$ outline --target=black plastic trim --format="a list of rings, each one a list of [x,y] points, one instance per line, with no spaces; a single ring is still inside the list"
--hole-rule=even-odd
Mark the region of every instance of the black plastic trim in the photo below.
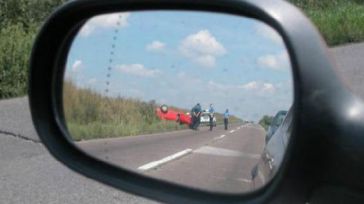
[[[364,162],[364,140],[359,138],[364,129],[363,121],[363,111],[359,111],[355,116],[348,114],[348,108],[362,103],[343,88],[333,72],[325,44],[316,30],[302,13],[285,1],[257,0],[240,1],[236,0],[125,0],[78,0],[67,3],[53,14],[44,25],[35,42],[31,58],[29,88],[29,97],[33,121],[40,138],[52,155],[72,169],[89,177],[123,190],[166,202],[189,203],[207,202],[212,203],[233,203],[237,202],[260,203],[273,199],[285,194],[286,184],[293,183],[305,186],[304,190],[297,192],[303,200],[308,201],[310,195],[319,184],[326,183],[337,185],[343,185],[349,188],[363,189],[364,176],[358,173],[364,172],[364,165],[359,163],[359,159]],[[263,188],[253,192],[242,194],[226,194],[201,191],[147,177],[109,164],[95,159],[80,151],[73,145],[69,141],[64,123],[62,107],[62,86],[63,74],[67,52],[76,30],[87,19],[98,14],[113,12],[130,11],[136,10],[188,10],[218,12],[255,18],[268,24],[277,30],[282,36],[289,52],[292,65],[294,82],[294,104],[292,136],[281,169],[273,180]],[[353,171],[352,175],[343,176],[342,173],[349,171],[338,165],[338,162]]]

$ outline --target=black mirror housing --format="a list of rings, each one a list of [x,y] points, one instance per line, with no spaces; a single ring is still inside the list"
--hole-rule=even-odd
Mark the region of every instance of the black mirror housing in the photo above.
[[[355,176],[364,172],[364,162],[363,139],[358,139],[364,131],[364,111],[360,110],[353,117],[348,110],[362,103],[343,87],[333,71],[331,62],[326,45],[318,32],[306,17],[296,8],[285,1],[253,0],[240,1],[236,0],[135,0],[131,1],[107,0],[79,0],[69,2],[55,12],[44,25],[37,38],[32,52],[30,68],[29,95],[32,117],[37,131],[43,143],[54,157],[72,169],[86,176],[117,188],[123,190],[165,202],[194,203],[204,202],[211,203],[231,203],[235,202],[258,203],[265,202],[274,196],[278,196],[284,192],[286,184],[301,185],[305,187],[296,193],[305,200],[310,194],[315,185],[326,182],[343,185],[348,188],[363,189],[364,174],[360,177]],[[276,177],[267,185],[261,189],[247,194],[218,194],[189,188],[143,176],[117,167],[91,157],[78,149],[70,143],[64,120],[62,102],[62,83],[66,58],[69,48],[74,36],[87,19],[95,15],[112,12],[133,11],[138,10],[187,10],[217,12],[249,17],[257,19],[271,26],[280,33],[288,49],[291,62],[294,81],[293,123],[289,133],[291,138],[284,161]],[[329,150],[338,150],[333,153]]]

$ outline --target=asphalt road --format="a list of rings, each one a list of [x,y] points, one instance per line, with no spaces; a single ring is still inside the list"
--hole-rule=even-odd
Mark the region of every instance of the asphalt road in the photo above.
[[[233,193],[250,191],[250,171],[257,162],[264,147],[264,141],[265,131],[261,126],[250,124],[241,125],[236,124],[231,126],[228,130],[224,130],[222,126],[216,127],[213,131],[209,131],[207,127],[201,127],[199,131],[189,130],[178,131],[160,134],[137,136],[121,138],[92,140],[94,141],[79,142],[78,145],[81,149],[98,158],[128,169],[161,179],[186,185],[193,187],[207,190]]]
[[[50,156],[39,140],[31,122],[27,97],[13,99],[0,101],[0,202],[36,204],[41,203],[154,203],[143,198],[119,191],[94,181],[71,171]],[[342,46],[331,49],[332,56],[337,65],[335,70],[346,86],[356,95],[364,99],[364,60],[364,43]]]
[[[87,178],[72,171],[65,167],[51,156],[40,142],[31,122],[29,110],[27,103],[27,97],[0,101],[0,195],[0,203],[33,204],[73,204],[86,203],[90,204],[109,203],[154,203],[156,202],[117,190]]]
[[[336,64],[335,71],[346,87],[350,90],[357,96],[364,100],[364,43],[358,43],[356,44],[352,44],[333,48],[330,50],[333,58],[334,63]]]

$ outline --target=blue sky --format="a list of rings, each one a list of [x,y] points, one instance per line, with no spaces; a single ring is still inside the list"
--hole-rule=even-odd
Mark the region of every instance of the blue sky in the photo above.
[[[263,23],[253,19],[223,14],[200,12],[185,12],[149,11],[149,12],[115,13],[95,17],[87,22],[76,37],[71,48],[67,63],[66,77],[76,82],[77,86],[90,88],[103,94],[112,97],[120,96],[139,99],[145,101],[154,100],[158,102],[189,109],[198,102],[205,108],[212,102],[218,112],[223,112],[227,107],[235,115],[247,120],[259,120],[264,114],[273,115],[280,110],[287,110],[292,103],[293,97],[292,79],[289,58],[284,44],[280,36],[272,29]]]

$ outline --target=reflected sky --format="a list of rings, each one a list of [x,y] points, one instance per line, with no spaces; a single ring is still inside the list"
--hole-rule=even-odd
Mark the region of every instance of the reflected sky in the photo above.
[[[114,97],[126,97],[137,98],[144,101],[154,100],[160,104],[166,104],[189,109],[198,102],[205,108],[212,102],[217,112],[223,112],[227,107],[232,114],[246,120],[258,120],[264,115],[275,115],[278,110],[288,110],[293,100],[292,77],[288,55],[284,44],[281,38],[274,30],[257,20],[229,15],[203,12],[183,12],[151,11],[149,12],[116,13],[95,17],[86,23],[75,38],[68,57],[66,72],[66,79],[74,81],[79,87],[90,88],[102,94]]]

